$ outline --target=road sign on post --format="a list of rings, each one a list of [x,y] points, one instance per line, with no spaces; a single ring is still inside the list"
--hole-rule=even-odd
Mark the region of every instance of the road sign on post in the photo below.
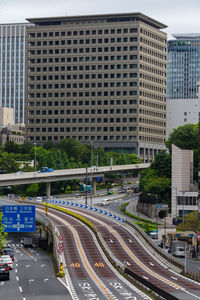
[[[7,232],[35,232],[35,206],[33,205],[2,205],[2,209],[3,217],[2,222],[5,226],[4,231]]]

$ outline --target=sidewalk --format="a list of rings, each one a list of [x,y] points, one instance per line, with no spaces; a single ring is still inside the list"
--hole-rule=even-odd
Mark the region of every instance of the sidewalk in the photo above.
[[[154,222],[156,222],[156,219],[154,218],[150,218],[147,216],[137,211],[137,208],[138,198],[133,198],[126,201],[130,201],[128,205],[126,207],[126,211],[140,218],[141,218]]]

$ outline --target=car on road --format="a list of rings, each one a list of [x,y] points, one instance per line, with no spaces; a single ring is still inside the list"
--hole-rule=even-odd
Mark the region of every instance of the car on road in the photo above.
[[[103,199],[100,203],[101,206],[104,206],[109,205],[109,200],[107,199]]]
[[[3,264],[1,265],[6,264],[7,264],[10,270],[13,269],[13,265],[12,260],[10,256],[11,255],[3,255],[1,256],[0,257],[0,264]]]
[[[0,262],[0,279],[5,279],[9,280],[10,278],[9,268],[7,264],[1,264]]]
[[[14,252],[12,248],[8,246],[7,246],[4,248],[3,249],[1,252],[1,255],[9,255],[13,261],[14,259]]]
[[[42,197],[36,197],[36,201],[38,202],[42,202]]]

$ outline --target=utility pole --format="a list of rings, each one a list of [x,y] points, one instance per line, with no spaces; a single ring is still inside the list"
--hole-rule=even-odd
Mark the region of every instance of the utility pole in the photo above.
[[[88,184],[87,186],[88,174],[88,168],[86,168],[86,185],[85,198],[85,205],[87,205],[87,188]]]

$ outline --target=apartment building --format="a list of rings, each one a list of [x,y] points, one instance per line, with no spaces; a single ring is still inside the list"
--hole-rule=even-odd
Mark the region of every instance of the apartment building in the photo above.
[[[166,129],[166,51],[167,45],[166,34],[160,30],[166,28],[165,25],[140,13],[129,13],[125,14],[97,15],[26,19],[35,26],[27,27],[26,112],[26,136],[28,141],[42,144],[50,140],[56,143],[65,138],[74,138],[89,145],[92,140],[94,147],[101,147],[108,151],[112,150],[125,153],[136,153],[146,162],[152,161],[158,151],[165,148],[164,144]]]
[[[8,24],[0,24],[0,107],[13,108],[14,112],[14,124],[24,123],[25,96],[25,44],[26,28],[29,23],[12,23]]]

